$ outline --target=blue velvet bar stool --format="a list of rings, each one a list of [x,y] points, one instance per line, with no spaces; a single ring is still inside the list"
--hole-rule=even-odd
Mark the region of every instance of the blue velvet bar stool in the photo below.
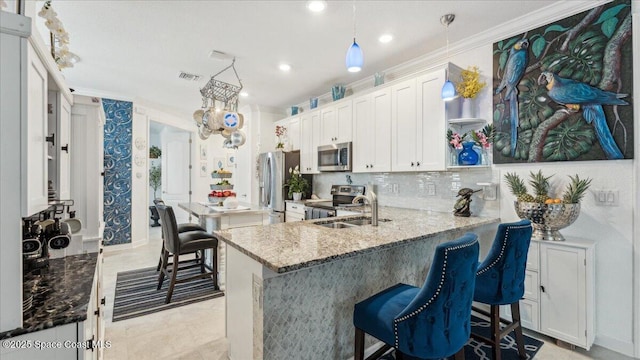
[[[520,316],[519,301],[524,294],[525,271],[528,251],[533,230],[529,220],[522,220],[518,222],[500,224],[491,248],[488,254],[478,267],[474,297],[474,301],[490,305],[490,312],[474,307],[474,311],[489,317],[491,322],[491,338],[489,339],[474,333],[471,334],[472,338],[482,341],[492,346],[493,360],[501,360],[500,340],[514,330],[519,358],[526,359]],[[511,305],[512,322],[500,318],[499,305]],[[500,326],[501,322],[505,324],[505,328],[501,330]]]
[[[396,348],[396,359],[402,359],[404,355],[426,359],[437,359],[455,355],[455,360],[464,359],[464,346],[470,336],[470,319],[479,250],[477,235],[468,233],[460,238],[437,246],[428,276],[422,288],[403,284],[398,284],[380,292],[355,305],[354,312],[355,340],[355,349],[354,360],[364,360],[364,333],[370,334],[386,344],[367,359],[377,359],[392,347]]]

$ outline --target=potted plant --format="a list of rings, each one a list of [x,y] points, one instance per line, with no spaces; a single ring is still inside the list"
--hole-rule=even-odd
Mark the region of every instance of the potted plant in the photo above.
[[[288,196],[293,198],[293,200],[297,201],[301,200],[302,196],[309,188],[309,184],[307,180],[301,176],[298,165],[294,169],[290,168],[289,172],[291,175],[290,179],[287,181],[286,186],[288,186]]]
[[[463,99],[462,108],[462,118],[470,118],[474,117],[474,110],[471,98],[474,100],[481,90],[486,86],[486,82],[481,82],[480,79],[479,69],[477,66],[473,66],[461,71],[460,80],[456,85],[456,90]]]
[[[161,185],[161,166],[159,165],[155,165],[150,168],[149,173],[149,183],[152,188],[153,188],[154,192],[154,199],[158,197],[157,196],[156,194]]]
[[[161,149],[154,145],[149,148],[149,157],[153,159],[156,159],[160,157],[161,155]]]

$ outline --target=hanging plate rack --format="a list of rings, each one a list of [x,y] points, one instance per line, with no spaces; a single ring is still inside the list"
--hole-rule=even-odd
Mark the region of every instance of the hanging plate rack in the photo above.
[[[220,102],[224,104],[223,109],[230,111],[237,111],[239,94],[243,87],[241,80],[239,77],[235,68],[235,57],[229,66],[212,76],[208,82],[200,91],[203,98],[203,108],[206,108],[207,106],[216,107],[216,101]],[[235,76],[238,81],[239,85],[230,84],[216,79],[216,77],[230,69],[232,69]]]

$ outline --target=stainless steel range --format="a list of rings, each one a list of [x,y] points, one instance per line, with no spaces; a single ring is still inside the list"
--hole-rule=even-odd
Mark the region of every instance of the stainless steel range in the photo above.
[[[359,185],[332,185],[331,189],[332,201],[307,203],[306,206],[306,219],[313,219],[331,217],[336,216],[337,208],[363,207],[362,203],[355,204],[351,203],[356,196],[365,194],[365,186]]]

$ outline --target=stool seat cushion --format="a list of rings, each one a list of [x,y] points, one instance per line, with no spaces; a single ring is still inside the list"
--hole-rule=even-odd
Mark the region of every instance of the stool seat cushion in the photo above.
[[[395,340],[393,325],[393,321],[396,317],[415,297],[421,288],[399,283],[355,305],[354,314],[354,326],[388,344],[394,344]]]
[[[205,231],[207,230],[197,224],[191,223],[185,223],[183,224],[178,224],[178,233],[188,232],[191,231]]]
[[[185,232],[178,234],[179,239],[180,243],[180,253],[183,254],[195,251],[204,249],[217,247],[218,241],[213,235],[204,231],[191,231],[189,232]]]

